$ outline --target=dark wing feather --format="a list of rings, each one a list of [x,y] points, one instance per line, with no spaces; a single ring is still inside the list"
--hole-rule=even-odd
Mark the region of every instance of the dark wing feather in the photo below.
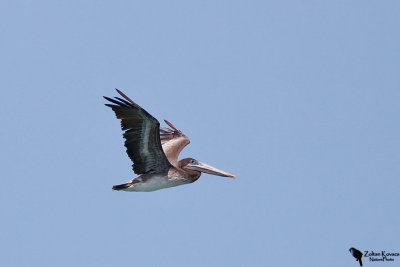
[[[167,158],[169,162],[173,165],[177,167],[178,157],[183,148],[190,143],[190,139],[185,136],[182,132],[169,122],[165,120],[166,124],[167,124],[172,128],[164,128],[160,129],[160,136],[162,147]]]
[[[156,119],[116,88],[117,91],[124,99],[117,97],[115,99],[104,97],[107,100],[113,104],[105,104],[115,112],[117,118],[121,120],[121,127],[124,133],[126,151],[133,163],[133,170],[136,174],[140,174],[165,171],[171,166],[166,157],[161,146],[160,135],[160,124]]]

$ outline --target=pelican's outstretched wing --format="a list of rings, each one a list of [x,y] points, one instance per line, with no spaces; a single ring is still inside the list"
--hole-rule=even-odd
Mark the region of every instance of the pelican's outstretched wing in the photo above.
[[[158,121],[146,111],[134,102],[123,93],[117,89],[117,91],[124,99],[117,97],[115,99],[104,97],[107,100],[113,104],[105,104],[115,112],[117,118],[121,120],[121,127],[124,133],[126,151],[133,163],[133,171],[137,174],[141,174],[155,172],[161,172],[167,170],[171,166],[161,146],[160,135],[160,125]]]
[[[162,147],[166,156],[168,160],[172,165],[177,166],[178,157],[183,148],[190,143],[190,139],[185,136],[182,132],[169,122],[167,120],[163,120],[172,128],[162,128],[160,131],[160,136]]]

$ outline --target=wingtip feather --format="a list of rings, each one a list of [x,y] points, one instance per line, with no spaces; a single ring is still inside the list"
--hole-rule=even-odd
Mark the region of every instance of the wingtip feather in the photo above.
[[[173,124],[166,120],[164,120],[166,124],[176,131],[181,132],[180,130],[176,128]]]
[[[119,89],[115,88],[116,90],[119,94],[133,105],[137,107],[141,107],[138,105],[127,96],[121,91]]]

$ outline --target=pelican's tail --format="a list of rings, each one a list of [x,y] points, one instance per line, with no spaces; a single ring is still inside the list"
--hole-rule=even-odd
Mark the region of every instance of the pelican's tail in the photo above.
[[[129,183],[126,183],[118,185],[115,185],[111,188],[114,190],[118,190],[116,191],[123,190],[129,188],[132,184],[132,182],[127,182]]]

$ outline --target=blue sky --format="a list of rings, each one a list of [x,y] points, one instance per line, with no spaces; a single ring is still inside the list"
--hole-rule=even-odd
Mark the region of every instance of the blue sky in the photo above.
[[[1,51],[0,74],[1,153],[0,222],[0,266],[359,266],[347,249],[399,251],[400,155],[400,74],[399,1],[75,1],[26,1],[1,1],[0,6]],[[193,142],[181,153],[235,174],[236,180],[203,174],[196,183],[150,193],[129,193],[112,191],[111,186],[133,178],[118,122],[112,112],[104,106],[103,95],[116,96],[115,88],[119,88],[159,120],[167,119],[183,131]],[[397,263],[372,263],[364,259],[365,266],[392,266]]]

